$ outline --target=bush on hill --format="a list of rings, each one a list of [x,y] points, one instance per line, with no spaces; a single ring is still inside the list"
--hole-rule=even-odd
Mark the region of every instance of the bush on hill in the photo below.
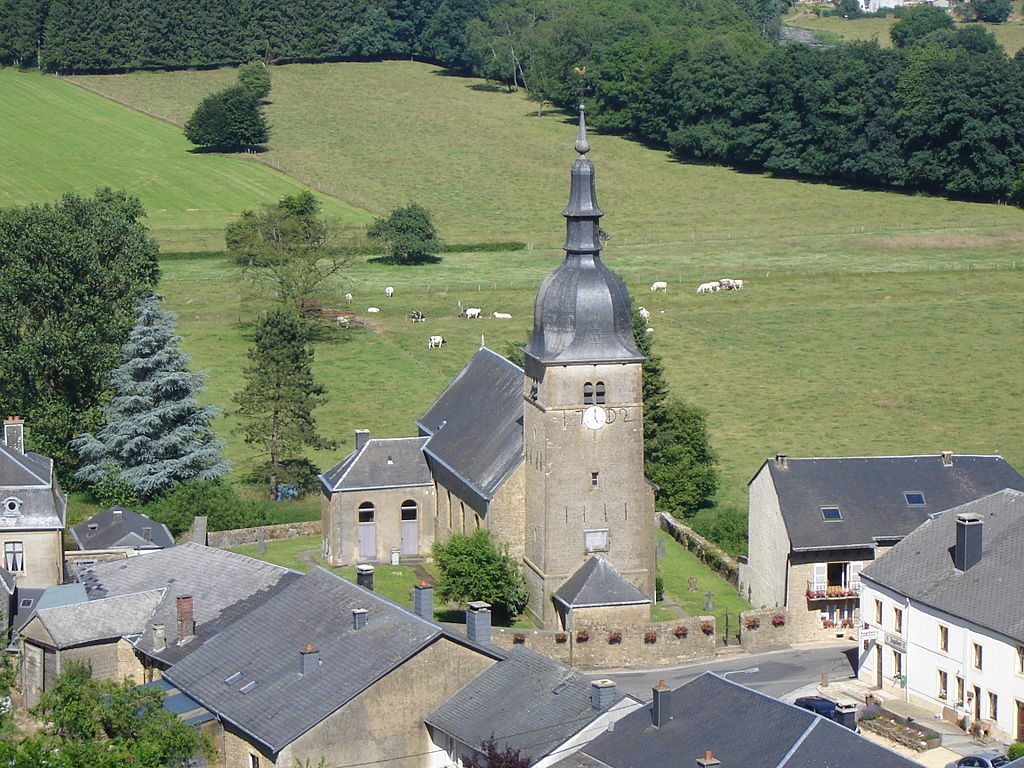
[[[186,124],[184,130],[186,138],[193,144],[204,147],[235,148],[258,145],[266,142],[269,137],[269,126],[263,116],[259,99],[251,90],[242,86],[235,86],[204,98]]]

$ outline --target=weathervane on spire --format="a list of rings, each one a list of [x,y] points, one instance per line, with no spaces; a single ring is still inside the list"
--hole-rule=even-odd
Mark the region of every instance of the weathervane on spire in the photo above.
[[[579,125],[578,132],[574,147],[579,154],[584,155],[589,151],[590,146],[586,136],[586,128],[584,112],[584,106],[581,102],[579,106]]]

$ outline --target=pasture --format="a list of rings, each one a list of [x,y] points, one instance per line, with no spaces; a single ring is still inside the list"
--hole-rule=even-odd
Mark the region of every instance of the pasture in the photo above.
[[[52,201],[68,191],[88,195],[103,185],[125,190],[141,198],[148,215],[147,224],[164,250],[223,249],[223,226],[240,211],[300,190],[303,185],[274,170],[238,157],[192,152],[180,129],[89,93],[55,77],[0,68],[0,96],[7,118],[0,134],[0,206]],[[369,214],[337,200],[326,199],[325,211],[350,227],[370,220]]]

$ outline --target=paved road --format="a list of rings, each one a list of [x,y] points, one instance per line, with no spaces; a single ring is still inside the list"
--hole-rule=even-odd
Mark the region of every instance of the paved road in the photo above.
[[[728,678],[773,697],[786,699],[786,695],[819,683],[823,673],[827,673],[832,680],[846,679],[853,676],[854,672],[847,652],[856,649],[855,645],[830,645],[817,647],[776,649],[754,654],[741,654],[714,661],[676,667],[635,672],[629,671],[617,671],[591,675],[592,678],[608,677],[614,680],[621,690],[646,701],[652,699],[652,688],[662,679],[673,689],[709,670],[719,674],[727,673]],[[757,672],[743,672],[755,667]]]

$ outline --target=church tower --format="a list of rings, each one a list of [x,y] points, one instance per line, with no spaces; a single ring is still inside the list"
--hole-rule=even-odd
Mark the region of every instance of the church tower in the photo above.
[[[599,221],[603,214],[596,201],[595,168],[587,155],[589,145],[581,106],[568,205],[563,213],[567,221],[564,262],[541,283],[536,300],[533,333],[525,349],[524,406],[525,506],[526,515],[524,570],[531,594],[528,611],[540,626],[568,628],[586,607],[589,616],[620,622],[625,605],[630,616],[646,616],[655,581],[653,489],[644,477],[643,452],[642,356],[633,340],[630,301],[624,282],[602,263]]]

